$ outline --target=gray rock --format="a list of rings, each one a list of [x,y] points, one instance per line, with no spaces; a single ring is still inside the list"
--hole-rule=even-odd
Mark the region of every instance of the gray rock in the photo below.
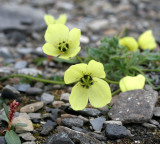
[[[17,48],[16,51],[20,54],[25,55],[29,54],[34,50],[31,48]]]
[[[29,141],[31,142],[25,142],[21,144],[37,144],[33,141]]]
[[[41,101],[42,101],[46,104],[52,103],[54,100],[54,95],[52,95],[47,93],[43,93],[41,97]]]
[[[72,126],[72,130],[73,130],[84,133],[88,133],[88,131],[84,129],[74,126]]]
[[[48,138],[46,142],[44,143],[46,144],[74,144],[74,142],[68,137],[67,133],[63,132],[62,132],[55,134],[50,137],[49,136],[49,140]]]
[[[26,92],[27,95],[40,95],[42,93],[42,89],[34,87],[31,87],[27,89]]]
[[[121,93],[120,94],[118,97],[118,99],[114,106],[112,107],[108,114],[110,118],[114,120],[119,120],[123,122],[121,123],[131,123],[129,122],[138,123],[143,123],[148,121],[152,118],[155,105],[156,102],[158,97],[158,93],[155,91],[148,91],[141,89],[139,90],[134,90]]]
[[[20,62],[16,62],[15,66],[14,64],[15,69],[19,69],[26,68],[27,64],[28,64],[27,61],[18,61]]]
[[[52,0],[44,0],[46,1],[42,0],[34,0],[33,2],[32,0],[32,5],[36,7],[49,6],[54,4],[56,2]]]
[[[150,129],[155,129],[157,127],[153,124],[147,123],[142,123],[142,127],[143,126]]]
[[[44,106],[44,102],[38,102],[30,104],[29,104],[21,108],[20,111],[22,113],[31,113],[36,111],[40,109]]]
[[[2,57],[6,59],[6,58],[9,59],[7,58],[12,58],[13,56],[7,47],[0,47],[0,57]]]
[[[124,126],[120,126],[115,124],[108,124],[106,127],[105,131],[107,138],[112,139],[118,139],[126,137],[128,135],[127,130]]]
[[[57,132],[64,132],[68,134],[69,138],[80,141],[80,144],[101,144],[101,142],[95,138],[88,135],[84,133],[80,132],[78,132],[69,128],[62,126],[58,126],[57,128]]]
[[[41,132],[39,133],[43,135],[48,135],[50,132],[51,131],[54,129],[57,124],[56,122],[51,122],[53,121],[48,120],[43,127]]]
[[[12,122],[14,126],[15,125],[19,123],[23,123],[27,125],[26,127],[19,126],[15,126],[17,134],[18,133],[30,132],[34,130],[33,125],[31,121],[31,120],[25,118],[25,117],[20,116],[15,118],[14,118]]]
[[[69,100],[70,94],[68,93],[63,93],[60,98],[60,100],[65,102],[69,102]]]
[[[64,104],[66,104],[62,101],[55,101],[52,103],[53,107],[58,108],[62,106]]]
[[[61,122],[62,124],[62,125],[70,127],[74,126],[81,127],[84,125],[84,121],[82,119],[76,118],[63,118]]]
[[[115,121],[111,120],[109,121],[105,121],[104,123],[105,125],[109,124],[113,124],[122,125],[122,122],[120,121]]]
[[[0,136],[0,144],[6,144],[4,136]]]
[[[77,117],[81,119],[85,122],[83,123],[88,123],[89,121],[89,119],[80,115]]]
[[[107,28],[108,24],[108,20],[104,19],[99,19],[101,20],[95,20],[89,23],[88,28],[92,30],[93,31],[99,31],[104,29]]]
[[[28,75],[37,76],[38,74],[42,75],[42,71],[39,70],[34,68],[22,68],[24,69],[20,69],[16,72],[18,72],[18,74],[23,74]]]
[[[94,116],[92,117],[97,116],[101,115],[101,111],[100,111],[96,109],[90,108],[86,108],[77,112],[81,114],[81,115],[88,116]]]
[[[15,3],[5,3],[7,4],[0,5],[0,19],[1,23],[0,24],[0,31],[2,31],[10,29],[23,30],[29,32],[30,29],[30,32],[34,30],[38,30],[43,28],[45,27],[45,23],[44,22],[43,17],[45,14],[42,10],[36,9],[26,5],[18,5]]]
[[[81,43],[88,44],[90,41],[88,37],[83,35],[81,35],[80,40]]]
[[[14,69],[10,67],[1,67],[0,70],[0,76],[5,76],[9,74],[11,74],[15,72],[15,69]]]
[[[8,44],[8,40],[5,35],[4,33],[0,33],[0,46],[4,46]]]
[[[62,1],[58,1],[57,3],[56,1],[56,7],[59,9],[66,10],[70,10],[74,8],[74,5],[71,3],[66,2]]]
[[[51,118],[53,121],[57,121],[55,120],[59,117],[60,109],[50,109],[48,110],[47,111],[47,112],[51,112],[52,113]]]
[[[30,116],[26,113],[19,113],[19,116],[24,117],[25,117],[25,118],[30,120]]]
[[[154,112],[154,116],[159,117],[160,117],[160,107],[155,107]]]
[[[31,120],[32,119],[41,119],[42,117],[41,118],[41,113],[30,113],[28,114]]]
[[[25,133],[19,134],[20,137],[23,137],[21,138],[25,140],[28,141],[26,140],[31,141],[35,141],[37,139],[30,133],[29,132]]]
[[[18,91],[13,87],[9,85],[6,85],[4,89],[6,88],[11,90],[15,95],[20,95],[20,92]]]
[[[99,134],[92,132],[88,132],[87,134],[92,137],[93,137],[101,141],[107,141],[107,138],[101,134]]]
[[[27,89],[31,87],[30,84],[27,84],[24,83],[20,84],[15,86],[15,87],[18,91],[22,92],[26,92]]]
[[[42,82],[37,82],[34,86],[34,87],[42,89],[44,87],[44,83]]]
[[[104,123],[106,119],[102,117],[97,117],[99,118],[96,118],[92,120],[90,120],[90,122],[92,126],[95,131],[101,131],[102,127],[103,127],[103,123]]]
[[[16,99],[17,97],[14,92],[10,89],[6,88],[4,88],[1,95],[2,98],[12,100],[12,99]]]
[[[159,124],[159,122],[153,119],[152,118],[149,122],[152,124],[156,125],[157,127]]]

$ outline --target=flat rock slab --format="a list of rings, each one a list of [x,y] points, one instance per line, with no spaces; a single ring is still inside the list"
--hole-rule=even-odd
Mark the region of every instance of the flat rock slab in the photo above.
[[[64,132],[68,134],[69,138],[71,138],[71,139],[76,141],[80,141],[80,144],[101,144],[101,142],[93,137],[90,136],[84,133],[76,131],[66,127],[60,126],[57,127],[57,132]]]
[[[62,120],[62,124],[69,127],[75,126],[79,127],[83,127],[84,123],[84,121],[82,119],[78,118],[63,118]]]
[[[30,7],[31,6],[23,5],[18,5],[14,3],[8,3],[6,4],[0,5],[0,31],[9,30],[7,29],[23,30],[28,32],[30,29],[30,31],[35,30],[39,30],[45,27],[45,23],[44,22],[43,17],[45,13],[42,10]]]
[[[102,117],[97,117],[99,118],[96,118],[92,120],[90,120],[90,122],[92,126],[95,131],[101,131],[101,130],[103,126],[103,124],[106,120],[106,119]]]
[[[147,91],[142,89],[140,90],[134,90],[120,93],[120,94],[118,97],[118,99],[114,106],[112,107],[108,114],[111,119],[114,120],[122,121],[122,123],[132,123],[130,122],[137,123],[143,123],[148,121],[152,118],[155,105],[156,102],[158,97],[158,93],[155,91],[151,90]]]
[[[127,130],[124,126],[120,126],[115,124],[109,124],[106,126],[105,133],[106,131],[106,136],[110,139],[115,140],[113,139],[118,139],[126,137],[128,134],[127,135]]]
[[[49,138],[48,140],[47,138],[46,144],[74,144],[74,142],[68,137],[67,133],[61,132],[56,134],[55,134],[50,137]]]
[[[155,107],[154,112],[154,116],[159,117],[160,117],[160,107]]]

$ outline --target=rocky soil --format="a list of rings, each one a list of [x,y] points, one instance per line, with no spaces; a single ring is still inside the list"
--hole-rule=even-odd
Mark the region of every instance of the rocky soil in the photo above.
[[[57,85],[47,84],[30,80],[23,78],[11,78],[5,81],[0,81],[0,96],[4,98],[16,98],[20,104],[16,113],[13,123],[23,122],[27,124],[27,127],[16,127],[16,132],[20,137],[23,144],[112,144],[160,144],[160,91],[156,91],[146,85],[144,90],[137,90],[121,93],[113,97],[111,104],[112,106],[111,110],[106,107],[99,109],[95,109],[89,105],[83,111],[73,111],[68,102],[72,86]],[[70,29],[75,27],[80,28],[82,32],[81,41],[82,50],[79,55],[86,56],[85,50],[86,46],[96,47],[100,44],[100,40],[105,36],[110,36],[117,35],[123,28],[127,29],[126,33],[131,36],[138,37],[138,35],[148,29],[152,30],[157,41],[160,45],[160,0],[98,0],[86,0],[82,1],[74,0],[67,1],[63,0],[36,0],[32,1],[26,0],[0,0],[0,78],[10,74],[29,74],[33,76],[49,77],[53,79],[63,79],[64,71],[70,66],[68,64],[54,60],[49,63],[41,48],[44,43],[44,35],[46,28],[43,18],[44,14],[48,13],[57,17],[61,14],[66,13],[68,19],[66,24]],[[3,108],[0,112],[0,144],[5,144],[3,131],[7,128],[7,124],[2,120],[1,116],[5,114]],[[159,47],[155,50],[159,51]]]

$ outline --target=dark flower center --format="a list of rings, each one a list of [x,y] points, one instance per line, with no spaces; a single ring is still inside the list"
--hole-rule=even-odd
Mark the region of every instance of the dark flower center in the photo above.
[[[58,45],[58,49],[62,52],[66,52],[69,48],[69,46],[68,42],[62,41],[64,42],[60,42]]]
[[[86,88],[89,88],[92,84],[93,86],[93,80],[91,76],[89,75],[84,75],[80,80],[82,86]]]

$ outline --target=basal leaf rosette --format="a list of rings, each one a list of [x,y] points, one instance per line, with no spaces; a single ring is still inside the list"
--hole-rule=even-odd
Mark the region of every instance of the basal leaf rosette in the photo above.
[[[47,13],[44,17],[44,18],[46,25],[53,24],[65,24],[67,20],[67,18],[66,14],[61,14],[58,19],[55,19],[52,15],[48,14]]]
[[[134,77],[130,76],[127,76],[121,79],[119,85],[122,92],[124,92],[137,89],[143,89],[145,84],[145,77],[142,75],[140,74]]]
[[[77,82],[75,86],[72,89],[71,94],[69,100],[70,103],[72,108],[75,110],[81,110],[85,108],[88,103],[88,99],[89,100],[91,105],[97,108],[99,108],[103,107],[109,103],[110,103],[111,99],[111,91],[109,86],[108,83],[101,79],[101,78],[105,78],[105,74],[103,65],[100,63],[93,60],[91,60],[88,64],[88,65],[83,63],[81,64],[72,65],[69,69],[67,69],[64,75],[64,80],[66,84]]]
[[[145,50],[146,49],[150,49],[151,50],[156,48],[156,44],[157,45],[154,37],[151,30],[148,30],[146,31],[139,36],[138,42],[141,49]]]
[[[126,47],[129,51],[136,51],[138,48],[138,44],[136,40],[132,37],[125,37],[123,38],[122,38],[119,40],[119,44]]]
[[[48,55],[58,57],[64,59],[69,59],[77,55],[80,50],[80,39],[81,33],[80,29],[75,28],[70,31],[69,31],[68,27],[63,24],[50,24],[47,29],[44,37],[45,37],[46,42],[42,48],[44,53]]]

